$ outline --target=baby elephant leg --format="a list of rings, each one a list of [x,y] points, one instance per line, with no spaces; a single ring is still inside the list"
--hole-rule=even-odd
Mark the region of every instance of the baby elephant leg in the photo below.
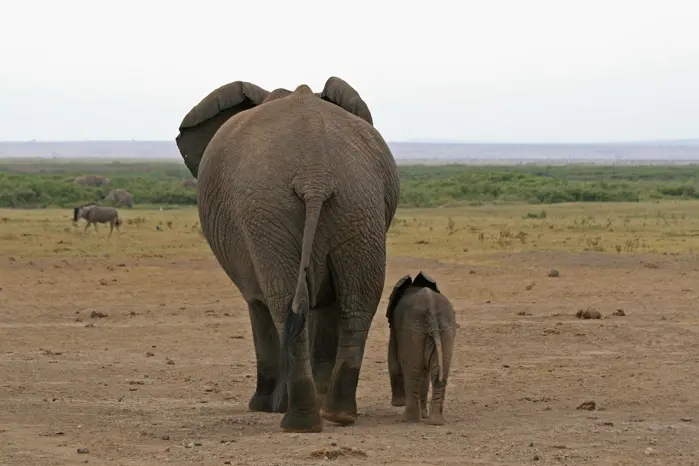
[[[392,398],[391,403],[392,406],[400,407],[405,406],[405,400],[406,400],[404,379],[401,366],[398,357],[398,353],[397,340],[394,329],[391,329],[390,332],[388,352],[388,365],[390,380]]]
[[[443,413],[443,406],[451,362],[454,339],[454,330],[450,329],[442,332],[441,338],[443,354],[443,380],[439,380],[439,370],[437,361],[433,361],[430,372],[432,383],[432,397],[429,416],[426,422],[432,425],[441,425],[445,424]]]
[[[420,392],[421,388],[421,381],[420,372],[410,374],[406,374],[405,380],[406,394],[406,400],[404,413],[403,417],[406,422],[415,422],[419,423],[421,420]]]
[[[427,397],[429,388],[430,380],[430,374],[428,371],[424,371],[422,375],[420,391],[420,395],[421,417],[423,419],[428,417],[427,405]]]
[[[425,339],[417,336],[411,336],[407,341],[405,345],[401,345],[405,350],[400,353],[400,358],[405,387],[405,394],[406,398],[405,403],[404,420],[407,422],[421,422],[421,395],[423,384],[424,361],[422,347]]]

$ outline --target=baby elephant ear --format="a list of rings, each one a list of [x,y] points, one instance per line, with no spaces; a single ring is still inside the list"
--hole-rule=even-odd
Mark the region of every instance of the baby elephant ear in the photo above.
[[[328,79],[319,97],[324,100],[328,101],[361,118],[373,126],[373,119],[368,107],[357,91],[346,82],[340,78],[332,76]]]
[[[392,322],[393,318],[393,314],[394,310],[404,291],[412,284],[412,280],[410,275],[405,275],[397,282],[389,298],[386,316],[390,326]]]
[[[431,289],[436,292],[441,294],[437,285],[436,281],[434,280],[426,274],[420,271],[413,283],[414,286],[427,287]]]

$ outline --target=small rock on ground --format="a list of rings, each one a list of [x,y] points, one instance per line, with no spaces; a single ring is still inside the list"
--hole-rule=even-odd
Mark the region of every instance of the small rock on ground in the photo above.
[[[576,317],[580,319],[601,319],[602,316],[600,312],[593,308],[589,308],[582,310],[578,310],[576,314]]]

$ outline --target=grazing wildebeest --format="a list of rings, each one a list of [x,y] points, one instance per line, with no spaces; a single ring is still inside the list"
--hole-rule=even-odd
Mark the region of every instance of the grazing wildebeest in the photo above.
[[[79,218],[84,218],[87,222],[84,232],[89,228],[90,224],[94,224],[95,231],[97,231],[97,223],[110,223],[110,229],[109,236],[111,236],[115,225],[119,233],[119,227],[122,223],[116,208],[107,206],[101,206],[94,204],[86,204],[75,208],[74,209],[73,222],[77,224]]]

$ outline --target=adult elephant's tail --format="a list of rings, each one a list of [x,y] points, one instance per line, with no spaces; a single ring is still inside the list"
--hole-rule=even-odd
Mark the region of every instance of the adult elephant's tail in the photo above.
[[[307,280],[307,273],[311,257],[313,244],[323,204],[328,196],[320,195],[304,195],[305,205],[305,219],[300,262],[296,290],[287,315],[281,345],[281,352],[280,371],[274,395],[274,403],[277,408],[281,407],[285,393],[285,385],[290,376],[293,369],[294,357],[293,349],[306,324],[307,316],[310,307]]]

